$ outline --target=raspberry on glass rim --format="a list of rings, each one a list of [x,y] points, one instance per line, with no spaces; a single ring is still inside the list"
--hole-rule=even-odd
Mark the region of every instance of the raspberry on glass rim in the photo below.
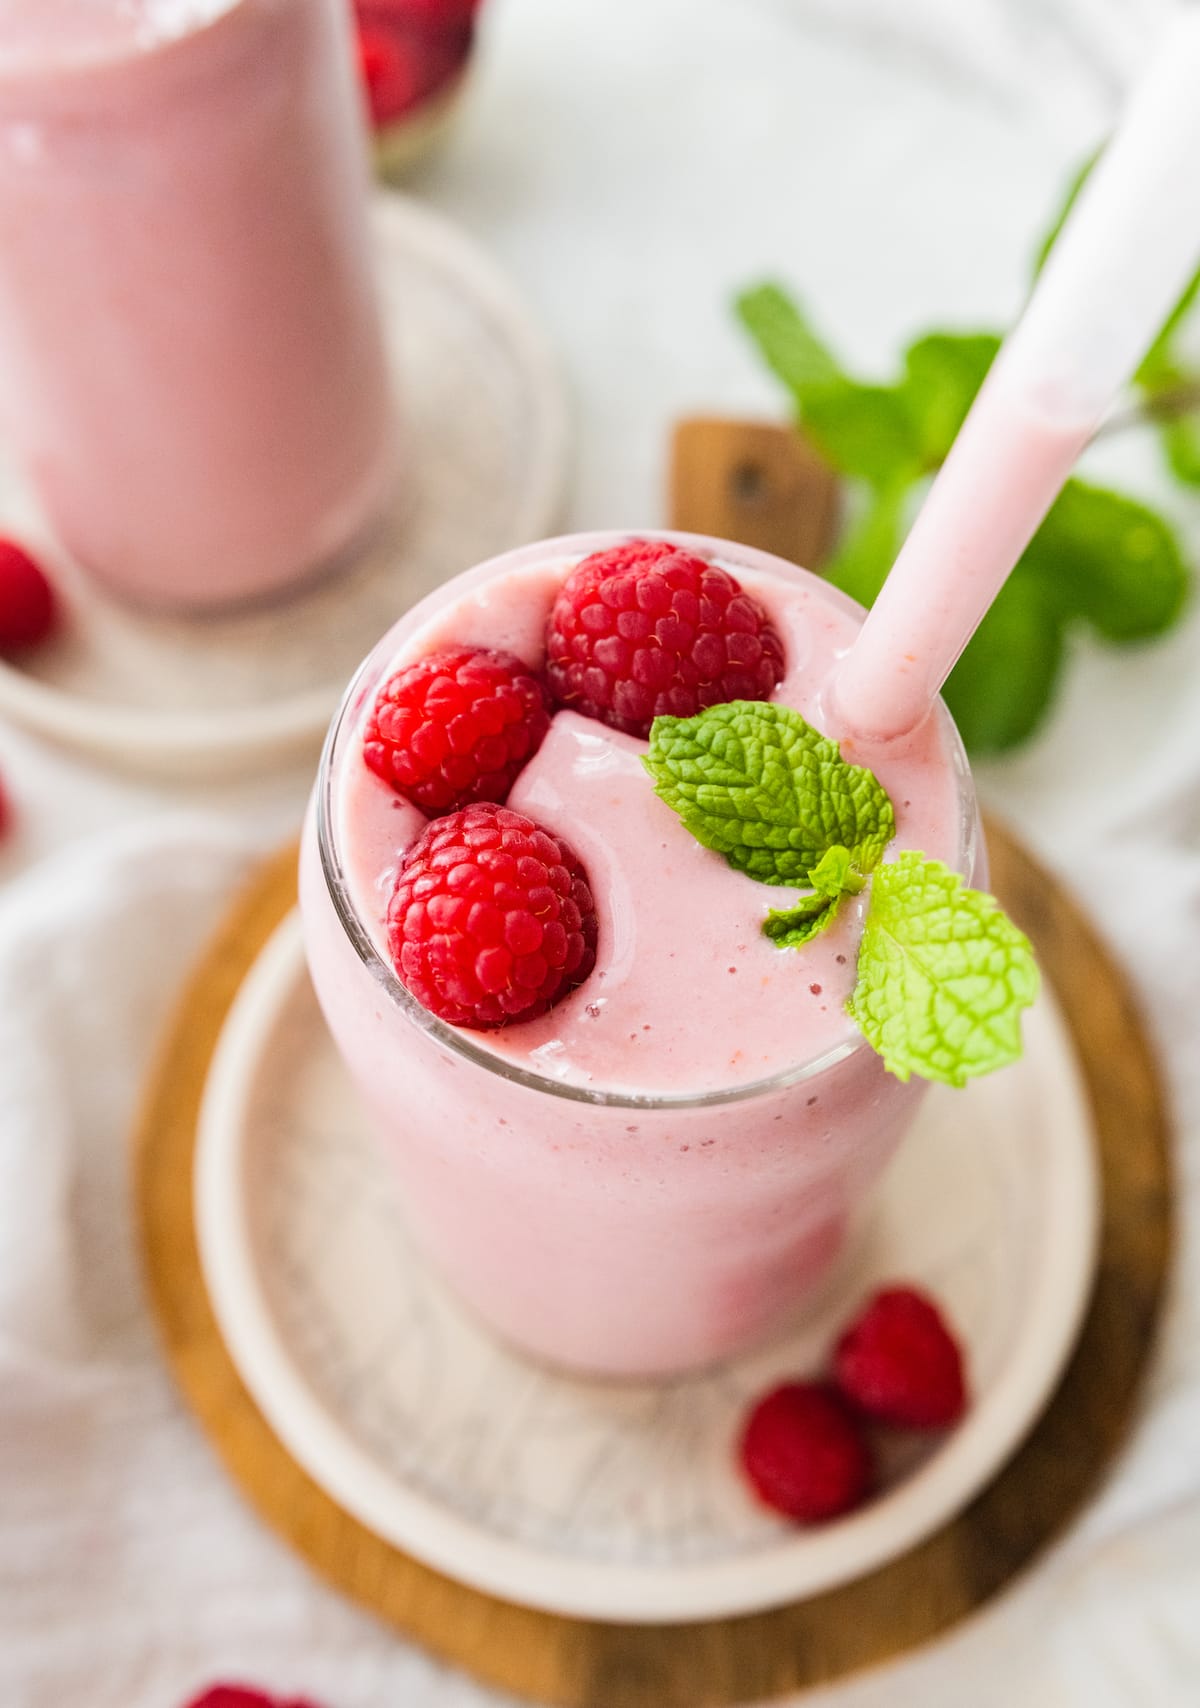
[[[860,1505],[874,1489],[876,1474],[870,1447],[857,1419],[835,1390],[821,1383],[795,1382],[782,1384],[763,1397],[751,1411],[739,1441],[742,1467],[761,1502],[799,1523],[820,1523],[838,1517]]]
[[[363,753],[367,764],[380,777],[429,815],[451,812],[478,801],[503,802],[522,767],[538,749],[550,725],[547,693],[534,673],[512,653],[467,647],[440,649],[393,675],[378,693],[364,731]]]
[[[479,0],[354,0],[361,75],[366,91],[372,128],[390,160],[411,125],[414,133],[424,127],[428,111],[437,108],[452,92],[472,53]]]
[[[690,717],[712,705],[737,700],[767,700],[784,675],[783,644],[759,602],[745,592],[732,574],[705,558],[666,541],[633,540],[584,559],[567,579],[554,603],[546,629],[547,677],[553,695],[560,704],[635,736],[647,737],[655,715]]]
[[[358,11],[382,16],[407,25],[428,35],[451,34],[470,28],[480,8],[481,0],[354,0]]]
[[[58,623],[58,606],[51,584],[40,566],[23,547],[11,540],[0,538],[0,654],[19,653],[40,644],[51,635]]]
[[[358,29],[358,46],[360,70],[366,92],[372,127],[378,131],[418,103],[423,93],[423,84],[416,56],[405,37],[360,15]]]
[[[589,975],[594,964],[597,935],[596,908],[586,873],[570,847],[525,815],[485,802],[430,823],[406,855],[389,904],[387,920],[389,948],[398,977],[427,1010],[453,1024],[485,1031],[542,1014]]]

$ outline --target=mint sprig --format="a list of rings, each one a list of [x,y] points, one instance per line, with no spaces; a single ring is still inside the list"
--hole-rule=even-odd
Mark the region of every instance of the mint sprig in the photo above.
[[[847,849],[850,862],[864,874],[873,869],[896,830],[891,801],[870,771],[844,762],[835,743],[820,735],[793,709],[776,703],[737,701],[716,706],[689,719],[656,717],[644,762],[658,793],[703,845],[724,856],[733,867],[766,884],[802,886],[832,848]]]
[[[1191,579],[1177,535],[1167,519],[1130,497],[1080,481],[1070,481],[950,676],[944,693],[968,748],[976,755],[1002,752],[1027,740],[1044,721],[1057,691],[1071,635],[1084,627],[1111,644],[1126,645],[1162,635],[1178,621]],[[932,332],[918,338],[905,351],[900,375],[886,384],[866,382],[847,371],[796,300],[776,283],[765,283],[743,293],[736,312],[767,364],[785,384],[804,435],[851,484],[848,528],[824,573],[831,582],[868,607],[873,602],[899,550],[925,484],[943,461],[1000,345],[996,333]],[[1157,428],[1169,470],[1181,484],[1200,486],[1200,412],[1179,412],[1200,402],[1200,373],[1190,371],[1181,353],[1179,331],[1200,298],[1199,273],[1170,314],[1134,381],[1150,415],[1162,415]],[[1085,163],[1038,253],[1043,262],[1094,162]]]
[[[1020,1014],[1035,998],[1039,981],[1030,943],[988,894],[966,888],[960,876],[938,861],[905,851],[876,871],[858,959],[857,982],[847,1009],[890,1072],[906,1082],[912,1073],[956,1087],[1014,1061],[1021,1055]]]
[[[1038,977],[1029,943],[989,895],[970,889],[943,863],[907,850],[885,864],[882,855],[895,833],[894,812],[886,791],[870,771],[843,761],[835,743],[821,735],[791,708],[773,703],[731,702],[686,719],[656,718],[644,763],[658,794],[702,845],[722,855],[732,867],[766,883],[806,887],[809,893],[766,915],[761,929],[780,949],[801,949],[834,922],[845,899],[870,885],[855,987],[847,1009],[890,1072],[905,1081],[913,1074],[957,1086],[1020,1055],[1020,1014],[1037,993]]]

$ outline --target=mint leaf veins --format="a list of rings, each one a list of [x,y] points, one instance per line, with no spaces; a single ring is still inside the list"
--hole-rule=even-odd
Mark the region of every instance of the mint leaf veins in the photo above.
[[[876,871],[858,959],[858,977],[848,1010],[889,1071],[905,1082],[913,1074],[954,1086],[1016,1060],[1021,1054],[1020,1013],[1036,998],[1039,980],[1031,946],[990,895],[964,887],[962,878],[940,862],[913,852],[905,852]]]
[[[794,709],[771,702],[734,701],[713,707],[687,720],[662,715],[654,720],[645,764],[659,795],[700,843],[725,857],[731,866],[766,884],[805,886],[831,848],[847,850],[849,863],[865,874],[873,870],[896,831],[892,802],[871,772],[842,760],[836,743],[821,735]]]

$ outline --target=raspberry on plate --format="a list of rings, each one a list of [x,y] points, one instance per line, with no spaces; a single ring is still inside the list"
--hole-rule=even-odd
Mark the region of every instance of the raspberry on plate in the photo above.
[[[460,646],[439,651],[398,672],[382,687],[365,726],[363,754],[368,767],[429,815],[451,812],[477,801],[502,802],[525,763],[537,751],[550,725],[546,689],[528,667],[512,654]]]
[[[10,540],[0,538],[0,653],[15,653],[39,644],[50,635],[57,623],[57,604],[51,585],[41,568],[23,548]]]
[[[894,1287],[877,1293],[839,1341],[835,1354],[835,1378],[840,1392],[859,1412],[883,1423],[911,1429],[941,1429],[956,1423],[966,1409],[967,1393],[960,1348],[938,1309],[928,1297],[911,1287]]]
[[[818,1523],[840,1516],[861,1504],[875,1486],[875,1469],[871,1451],[860,1424],[834,1390],[820,1383],[793,1382],[780,1385],[756,1403],[745,1425],[739,1446],[743,1468],[760,1499],[773,1509],[801,1523]]]
[[[767,700],[783,676],[783,644],[759,603],[724,569],[667,541],[635,540],[584,559],[568,577],[555,600],[547,626],[547,679],[556,702],[631,734],[646,738],[655,715],[690,717],[712,705],[737,700]]]
[[[481,803],[432,822],[408,850],[388,908],[388,943],[400,982],[432,1013],[454,1025],[490,1030],[539,1015],[588,976],[594,964],[597,934],[596,908],[586,873],[570,847],[524,815],[491,803]]]

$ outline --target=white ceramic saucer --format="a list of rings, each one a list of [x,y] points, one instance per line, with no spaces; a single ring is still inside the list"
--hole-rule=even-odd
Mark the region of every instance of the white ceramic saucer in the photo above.
[[[577,1382],[529,1364],[488,1336],[412,1255],[402,1229],[396,1190],[328,1037],[307,976],[295,914],[277,930],[237,996],[213,1062],[198,1135],[196,1205],[203,1268],[222,1332],[246,1384],[286,1449],[344,1509],[389,1541],[453,1577],[503,1598],[558,1612],[607,1620],[684,1621],[738,1614],[799,1599],[863,1574],[907,1550],[961,1509],[1011,1454],[1042,1409],[1076,1337],[1094,1270],[1099,1183],[1090,1118],[1066,1030],[1049,992],[1027,1016],[1023,1062],[958,1094],[936,1087],[876,1197],[858,1243],[806,1325],[782,1343],[691,1380],[623,1386]],[[974,1402],[964,1423],[942,1441],[898,1444],[884,1494],[852,1517],[808,1532],[780,1524],[753,1504],[737,1474],[731,1447],[747,1401],[784,1376],[815,1373],[835,1332],[874,1284],[898,1278],[926,1284],[950,1312],[967,1345]]]
[[[107,598],[62,559],[18,474],[0,446],[0,530],[26,538],[52,564],[70,611],[62,638],[17,664],[0,664],[0,712],[54,739],[130,767],[212,776],[315,750],[346,681],[371,645],[407,606],[445,579],[494,553],[554,530],[563,493],[568,433],[565,398],[557,370],[538,329],[493,263],[449,222],[411,201],[381,190],[374,207],[381,284],[403,418],[407,468],[392,510],[348,568],[283,601],[237,614],[188,620],[146,615]]]

